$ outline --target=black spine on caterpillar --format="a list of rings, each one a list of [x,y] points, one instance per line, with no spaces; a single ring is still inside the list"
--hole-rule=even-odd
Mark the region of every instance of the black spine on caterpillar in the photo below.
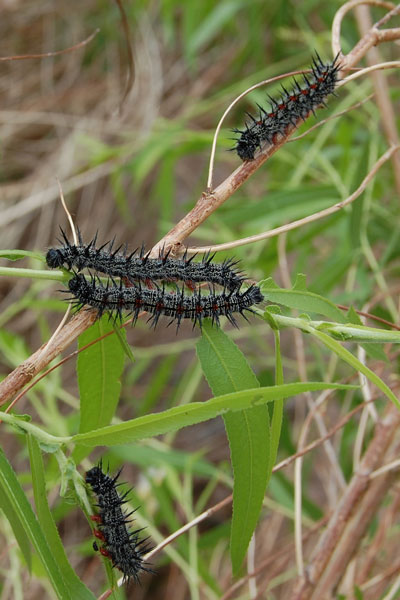
[[[301,120],[305,120],[312,111],[315,115],[315,109],[321,105],[325,105],[325,99],[329,94],[333,94],[338,80],[337,76],[340,66],[337,55],[331,63],[323,63],[320,57],[316,52],[311,68],[311,76],[302,75],[305,84],[302,88],[295,78],[292,91],[288,91],[282,86],[282,97],[277,100],[270,98],[270,111],[258,106],[260,111],[258,119],[248,114],[251,120],[247,123],[244,130],[235,129],[234,132],[241,134],[234,149],[243,161],[249,161],[254,160],[256,151],[264,148],[266,144],[275,144],[281,137],[286,135],[290,132],[290,128],[298,125]]]
[[[142,288],[140,284],[126,289],[121,283],[118,287],[112,279],[104,286],[100,280],[92,275],[89,282],[83,274],[75,274],[67,283],[72,296],[71,301],[74,307],[79,310],[86,304],[97,309],[99,318],[106,312],[115,320],[121,320],[124,311],[132,315],[135,323],[140,312],[145,311],[151,314],[148,320],[151,324],[155,328],[161,316],[172,317],[170,323],[175,321],[178,329],[182,319],[190,319],[201,327],[203,318],[210,317],[213,324],[219,325],[219,316],[226,316],[231,323],[237,327],[233,313],[240,313],[245,318],[244,311],[254,312],[251,307],[263,301],[263,296],[259,288],[255,284],[243,292],[237,290],[215,294],[213,290],[209,295],[202,295],[200,288],[192,295],[186,295],[183,287],[181,292],[173,293],[165,291],[164,286],[153,289]]]
[[[126,514],[122,510],[121,506],[127,502],[126,497],[129,491],[121,496],[117,491],[117,480],[120,474],[120,470],[115,477],[111,477],[102,471],[102,463],[92,468],[86,474],[86,481],[91,487],[97,498],[97,514],[91,517],[96,522],[99,529],[95,529],[95,535],[101,542],[100,552],[111,559],[113,566],[119,569],[123,574],[125,582],[132,578],[139,583],[139,575],[141,571],[155,572],[144,565],[143,556],[148,550],[145,544],[146,539],[139,540],[139,534],[141,530],[129,531],[126,525],[131,522],[129,518],[132,513]],[[94,541],[94,549],[99,548]]]
[[[206,254],[201,262],[193,262],[194,255],[190,259],[185,255],[180,259],[169,258],[168,253],[160,253],[159,258],[150,258],[143,248],[138,252],[137,250],[129,254],[120,252],[121,246],[112,252],[113,242],[105,244],[99,248],[96,248],[97,235],[89,244],[83,244],[79,231],[79,244],[75,245],[70,243],[64,231],[61,229],[62,237],[62,247],[49,249],[46,255],[47,265],[51,268],[58,268],[65,265],[69,269],[73,268],[79,271],[86,268],[115,277],[127,278],[130,282],[141,281],[145,282],[154,281],[182,281],[188,284],[206,282],[222,286],[231,291],[240,288],[244,280],[242,274],[234,268],[237,263],[234,259],[227,259],[221,263],[212,263],[214,255]]]

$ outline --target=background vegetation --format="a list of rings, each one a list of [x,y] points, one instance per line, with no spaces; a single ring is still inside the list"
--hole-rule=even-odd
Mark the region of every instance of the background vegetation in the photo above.
[[[226,106],[247,87],[263,79],[308,66],[314,50],[330,61],[330,30],[339,2],[271,0],[267,2],[236,0],[213,2],[141,1],[124,3],[131,33],[135,66],[134,85],[124,100],[130,57],[118,5],[110,0],[88,0],[83,3],[4,2],[0,24],[1,56],[49,52],[74,45],[99,28],[99,33],[83,48],[51,58],[0,63],[0,133],[2,158],[0,167],[1,249],[22,249],[40,253],[11,264],[14,268],[44,269],[43,256],[66,223],[55,175],[59,178],[70,210],[86,241],[98,231],[103,243],[115,235],[119,243],[151,248],[193,205],[205,188],[210,147],[214,130]],[[322,438],[338,423],[343,424],[327,443],[306,454],[297,480],[293,462],[272,475],[249,556],[239,572],[241,586],[234,583],[230,553],[231,503],[227,503],[196,528],[178,538],[152,561],[158,575],[144,575],[142,585],[120,590],[120,597],[143,599],[289,598],[297,576],[294,537],[294,517],[303,524],[305,562],[360,464],[361,455],[375,435],[374,425],[388,407],[386,383],[392,389],[398,385],[398,352],[395,345],[340,345],[327,351],[324,339],[304,335],[300,322],[282,332],[280,343],[274,328],[306,311],[310,318],[341,321],[331,304],[351,306],[398,324],[398,292],[399,250],[398,203],[392,163],[387,162],[364,193],[346,210],[281,236],[218,255],[218,261],[234,253],[251,279],[258,281],[272,277],[279,286],[267,298],[283,307],[276,319],[241,321],[239,331],[224,325],[228,338],[207,329],[203,337],[187,323],[178,332],[161,324],[154,332],[142,320],[126,334],[135,361],[125,358],[123,373],[113,372],[109,389],[100,368],[102,354],[125,357],[117,336],[70,360],[44,378],[18,402],[14,410],[47,433],[62,438],[95,428],[78,409],[85,393],[89,403],[107,394],[99,427],[111,422],[116,425],[145,415],[206,400],[237,389],[303,381],[357,383],[366,364],[380,389],[363,382],[363,389],[300,394],[286,401],[278,459],[290,457],[312,440]],[[350,196],[388,146],[377,103],[373,99],[293,143],[287,144],[197,230],[187,243],[192,246],[227,242],[264,231],[309,215]],[[133,484],[132,505],[140,507],[136,518],[155,544],[231,493],[233,483],[229,449],[223,419],[216,418],[160,436],[104,448],[96,438],[92,454],[78,446],[72,455],[81,474],[101,456],[112,471],[124,465],[123,479]],[[2,424],[2,482],[18,480],[58,548],[51,514],[56,522],[67,557],[81,580],[98,596],[108,584],[99,556],[93,554],[91,533],[72,486],[64,490],[71,463],[62,466],[54,447],[42,456],[36,440]],[[65,311],[58,284],[33,274],[27,277],[0,277],[0,368],[4,377],[50,338]],[[337,594],[350,598],[390,598],[400,566],[397,557],[399,488],[393,483],[374,510],[368,529],[349,569],[343,568]],[[18,535],[1,514],[1,600],[86,596],[69,571],[67,590],[59,589],[40,560],[41,528],[33,533],[39,545],[29,554],[29,506],[19,497],[28,518]],[[220,372],[214,378],[204,353],[221,343],[225,352],[233,352],[231,340],[243,351],[231,360],[239,366],[239,383],[232,390],[218,388]],[[367,76],[343,87],[316,119],[347,109],[375,91]],[[214,181],[219,183],[239,165],[227,127],[220,135]],[[229,126],[242,127],[245,110],[265,101],[265,89],[259,89],[235,108],[229,118]],[[349,51],[360,37],[357,20],[350,14],[343,25],[343,52]],[[80,348],[105,332],[108,325],[102,322],[80,336]],[[398,73],[385,72],[393,105],[399,101]],[[395,44],[380,46],[381,60],[395,59]],[[299,272],[307,276],[296,280],[300,296],[277,294],[291,289]],[[361,363],[349,367],[350,358],[337,348],[347,348]],[[59,553],[54,568],[68,571],[66,559]],[[370,413],[360,409],[371,397],[376,400]],[[260,445],[253,464],[266,462]],[[356,313],[343,317],[343,321],[357,321]],[[51,515],[39,498],[47,496]],[[305,131],[315,122],[312,117],[300,130]],[[295,505],[295,486],[303,503]],[[312,294],[326,298],[322,306]],[[383,11],[372,9],[375,21]],[[0,505],[8,513],[5,495]],[[258,578],[245,578],[256,569]],[[276,95],[278,85],[267,88]]]

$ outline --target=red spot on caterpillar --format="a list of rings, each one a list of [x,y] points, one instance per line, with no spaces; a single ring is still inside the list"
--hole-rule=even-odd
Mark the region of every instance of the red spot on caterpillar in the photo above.
[[[98,515],[90,515],[90,519],[95,522],[100,523],[101,523],[101,517]]]
[[[104,534],[101,531],[94,529],[93,534],[94,532],[94,536],[102,541],[106,541],[105,540]]]

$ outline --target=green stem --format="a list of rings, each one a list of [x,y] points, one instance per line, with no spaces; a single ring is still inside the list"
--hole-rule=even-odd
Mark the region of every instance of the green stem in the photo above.
[[[12,277],[22,277],[35,279],[50,280],[54,280],[62,282],[66,282],[71,276],[61,271],[37,270],[32,269],[9,267],[0,267],[0,275]]]
[[[27,433],[30,433],[38,442],[46,444],[52,444],[59,445],[70,442],[72,440],[71,436],[61,437],[54,436],[44,431],[35,425],[22,419],[21,416],[18,416],[0,411],[0,421],[3,421]]]
[[[273,318],[279,328],[288,327],[295,327],[307,333],[311,333],[310,329],[325,332],[334,338],[344,341],[360,343],[370,342],[377,343],[400,343],[400,331],[391,331],[352,324],[342,324],[326,321],[313,321],[300,317],[290,317],[274,313]]]

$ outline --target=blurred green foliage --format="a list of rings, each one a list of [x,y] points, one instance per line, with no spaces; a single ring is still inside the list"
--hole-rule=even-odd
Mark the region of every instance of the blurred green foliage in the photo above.
[[[129,123],[111,137],[94,130],[77,134],[77,147],[88,169],[115,160],[117,164],[105,177],[120,228],[140,245],[142,223],[151,223],[154,243],[190,209],[205,188],[210,147],[215,128],[226,106],[251,84],[282,73],[308,67],[314,49],[325,59],[331,59],[330,32],[333,17],[341,2],[270,0],[231,0],[192,2],[139,0],[125,5],[139,62],[150,47],[160,55],[162,99],[146,127],[134,129]],[[322,296],[328,302],[363,307],[374,299],[371,312],[398,323],[397,301],[388,294],[398,279],[400,244],[397,204],[391,162],[385,164],[360,198],[340,213],[291,232],[280,242],[275,238],[233,251],[247,275],[257,281],[273,276],[279,280],[305,272],[309,292]],[[197,230],[188,243],[205,245],[230,241],[265,231],[311,214],[346,198],[354,191],[387,146],[373,99],[281,149],[253,177]],[[136,479],[132,505],[140,506],[135,519],[146,528],[155,544],[230,492],[233,484],[227,443],[221,422],[214,420],[179,433],[171,432],[138,445],[115,446],[92,454],[93,462],[102,454],[113,470],[125,463],[130,480]],[[116,397],[96,426],[119,423],[154,412],[209,399],[211,395],[194,350],[198,334],[184,325],[177,336],[161,329],[152,332],[141,321],[127,336],[136,362],[125,361],[121,395],[113,420]],[[167,585],[167,566],[174,563],[187,583],[187,598],[221,598],[220,570],[229,568],[229,514],[217,514],[201,528],[179,538],[159,556],[159,578]],[[67,372],[54,371],[29,392],[24,410],[45,430],[57,436],[71,436],[79,431],[79,401],[76,374],[66,366]],[[43,342],[51,336],[46,316],[53,312],[59,318],[64,306],[45,282],[33,280],[29,291],[2,310],[0,344],[5,372],[17,366],[35,350],[15,325],[15,318],[28,311],[38,325]],[[79,82],[95,67],[100,78],[116,69],[115,56],[120,55],[122,73],[126,70],[125,47],[118,8],[113,2],[99,0],[80,7],[79,16],[89,31],[97,26],[102,30],[86,50]],[[275,384],[274,339],[267,323],[252,320],[228,335],[240,347],[262,386]],[[267,93],[278,94],[278,84],[255,91],[234,108],[219,137],[215,178],[219,183],[240,164],[236,155],[227,151],[232,145],[230,127],[242,127],[246,110],[254,112],[255,103],[265,104]],[[328,369],[331,382],[348,376],[354,372],[305,336],[308,381],[324,381]],[[272,476],[261,516],[280,510],[291,526],[294,512],[292,474],[281,472]],[[326,510],[321,494],[315,494],[314,453],[304,458],[303,516],[306,523],[319,520]],[[365,78],[341,88],[325,110],[317,110],[317,121],[351,107],[372,92],[371,82]],[[279,455],[285,457],[296,451],[299,422],[293,402],[285,411]],[[351,451],[357,428],[350,421],[343,430],[337,446],[338,463],[347,479],[353,471]],[[281,334],[284,383],[300,380],[290,330]],[[12,458],[21,483],[32,490],[24,436],[17,435]],[[78,519],[72,494],[56,501],[52,514],[60,526]],[[363,399],[359,393],[342,392],[331,411],[331,424]],[[345,53],[360,39],[355,21],[350,17],[343,23],[342,42]],[[89,527],[84,523],[80,543],[72,543],[67,552],[87,562]],[[146,576],[141,598],[163,598],[164,585]],[[58,471],[53,455],[44,455],[48,491],[57,484]],[[97,378],[101,356],[96,356],[84,383],[90,393],[91,377]],[[13,586],[22,579],[26,565],[18,554]],[[61,24],[55,18],[55,28],[73,28],[73,19],[66,16]],[[33,517],[35,541],[41,549],[45,545]],[[47,575],[33,559],[33,573],[39,578]],[[18,530],[25,557],[29,555],[26,537]],[[107,384],[96,379],[96,394],[101,395]],[[316,120],[312,116],[298,131],[303,134]],[[91,464],[82,453],[81,473]],[[27,504],[20,494],[18,498],[31,519]],[[137,108],[146,104],[146,98],[139,95]],[[392,101],[398,101],[399,91],[391,90]],[[116,351],[123,362],[123,352],[117,343]],[[49,524],[52,517],[43,503]],[[86,413],[84,431],[90,429]],[[289,271],[281,272],[286,260]]]

